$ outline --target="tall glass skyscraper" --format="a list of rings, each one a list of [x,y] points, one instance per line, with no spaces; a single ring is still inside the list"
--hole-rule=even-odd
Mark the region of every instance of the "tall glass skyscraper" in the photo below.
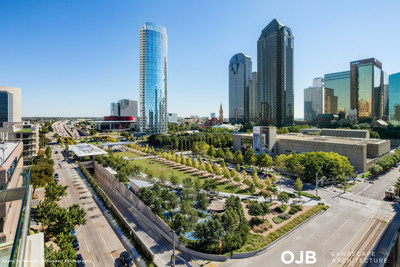
[[[233,56],[230,61],[229,66],[229,122],[241,122],[249,120],[249,89],[252,72],[252,62],[250,57],[241,53],[238,53]]]
[[[318,114],[323,114],[324,112],[324,83],[323,78],[318,77],[320,78],[315,78],[313,81],[313,86],[304,89],[304,120],[309,121],[313,120]]]
[[[382,119],[383,113],[383,88],[382,67],[382,63],[373,58],[350,62],[351,81],[350,84],[350,108],[353,110],[357,110],[357,119],[360,120],[374,121],[378,119]]]
[[[140,80],[139,84],[140,96],[140,130],[149,134],[167,134],[167,124],[168,120],[167,113],[167,42],[167,35],[166,28],[156,24],[146,22],[140,30],[140,60],[140,65],[139,76]]]
[[[293,59],[294,37],[290,28],[280,23],[277,19],[273,19],[262,31],[257,44],[257,51],[258,97],[259,122],[264,125],[273,124],[278,126],[285,125],[291,125],[294,121],[294,105],[293,82]]]
[[[344,71],[342,72],[332,73],[324,75],[324,83],[326,91],[329,91],[335,97],[331,98],[334,103],[329,103],[325,102],[325,106],[330,108],[325,108],[325,113],[330,114],[336,114],[334,113],[330,113],[336,110],[336,112],[343,112],[346,117],[350,109],[350,71]],[[330,100],[327,97],[325,100],[326,101]]]
[[[392,124],[397,126],[400,125],[400,72],[393,74],[389,75],[389,122]]]

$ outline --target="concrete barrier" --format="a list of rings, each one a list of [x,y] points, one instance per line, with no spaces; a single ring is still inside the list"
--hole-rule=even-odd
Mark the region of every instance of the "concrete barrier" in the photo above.
[[[158,233],[166,240],[171,243],[173,242],[173,236],[172,231],[169,227],[160,217],[153,213],[151,209],[146,205],[128,188],[118,181],[118,179],[99,164],[95,161],[94,172],[95,177],[103,179],[106,183],[110,185],[115,189],[137,209],[141,211],[145,216],[147,218],[141,218],[144,220],[149,220],[152,224],[156,225],[159,229]],[[225,261],[229,258],[225,255],[221,255],[209,254],[200,252],[190,249],[179,243],[177,237],[176,247],[183,252],[192,256],[203,259],[207,260],[216,261]]]

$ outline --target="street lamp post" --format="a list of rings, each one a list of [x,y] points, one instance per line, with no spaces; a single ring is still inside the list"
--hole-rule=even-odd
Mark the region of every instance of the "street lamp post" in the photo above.
[[[318,197],[318,174],[320,170],[321,170],[323,166],[321,166],[316,173],[316,181],[315,179],[316,185],[316,197]]]
[[[171,266],[174,267],[175,267],[175,230],[173,230],[173,252],[171,262]]]

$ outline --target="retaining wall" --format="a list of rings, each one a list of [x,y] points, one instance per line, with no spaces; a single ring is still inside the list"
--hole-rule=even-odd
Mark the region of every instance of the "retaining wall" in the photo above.
[[[141,211],[147,218],[161,230],[157,232],[169,242],[172,243],[173,239],[171,230],[167,224],[158,216],[152,212],[150,208],[146,205],[129,189],[121,183],[119,182],[117,178],[106,170],[100,165],[95,161],[94,172],[94,177],[102,179],[108,184],[114,188],[125,198],[137,209]],[[176,241],[176,247],[181,251],[192,256],[203,259],[214,261],[226,261],[229,257],[222,255],[217,255],[204,253],[192,250],[184,246],[178,242],[179,240],[177,236]],[[151,256],[154,258],[154,255]]]

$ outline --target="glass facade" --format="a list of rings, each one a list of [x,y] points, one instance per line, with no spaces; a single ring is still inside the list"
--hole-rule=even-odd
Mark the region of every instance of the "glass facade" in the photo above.
[[[10,94],[9,93],[4,91],[0,91],[0,127],[3,127],[3,122],[8,122],[9,116],[9,98]]]
[[[278,20],[274,19],[264,28],[257,43],[257,48],[258,100],[258,115],[260,123],[266,125],[271,124],[279,126],[293,124],[294,120],[294,105],[293,82],[293,58],[294,38],[290,28],[281,24]]]
[[[374,58],[351,62],[351,71],[350,84],[351,88],[350,93],[350,108],[357,111],[357,116],[358,120],[366,120],[374,121],[377,119],[382,119],[383,111],[383,101],[382,66],[380,62]]]
[[[347,117],[350,106],[350,71],[345,71],[341,72],[326,74],[324,76],[325,86],[326,90],[333,90],[329,94],[333,96],[332,101],[336,101],[336,109],[335,107],[335,103],[325,103],[326,107],[325,112],[327,114],[335,114],[343,111]],[[331,112],[336,110],[336,113],[331,113]],[[328,106],[333,108],[331,110]]]
[[[318,114],[322,114],[324,111],[324,85],[323,78],[315,78],[313,82],[313,86],[304,89],[304,119],[308,121],[310,121],[314,119]]]
[[[238,122],[249,121],[249,89],[252,72],[252,63],[250,57],[241,53],[238,53],[231,58],[229,65],[229,122]]]
[[[400,72],[390,75],[389,76],[389,122],[392,124],[397,126],[400,125]]]
[[[167,134],[167,123],[168,121],[167,114],[167,37],[166,28],[152,23],[146,23],[140,30],[140,67],[139,74],[140,80],[139,84],[140,92],[140,130],[149,134]]]

